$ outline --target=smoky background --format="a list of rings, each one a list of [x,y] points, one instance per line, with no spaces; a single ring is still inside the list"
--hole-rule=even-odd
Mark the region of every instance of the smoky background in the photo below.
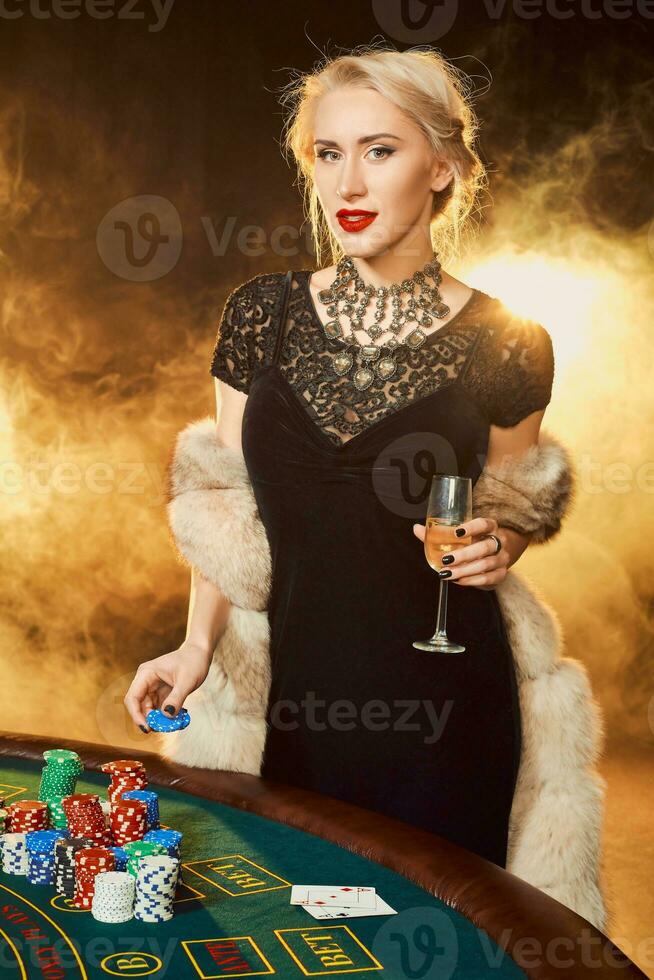
[[[557,540],[529,550],[518,566],[557,612],[567,654],[585,662],[611,738],[653,741],[652,656],[653,551],[650,544],[654,487],[652,362],[654,81],[652,69],[653,12],[644,5],[473,5],[441,3],[430,26],[402,22],[393,3],[176,3],[166,5],[16,4],[0,13],[0,657],[4,730],[86,739],[135,748],[145,744],[123,710],[122,699],[138,663],[176,648],[185,635],[190,577],[174,559],[165,518],[164,471],[175,435],[189,420],[215,412],[210,360],[223,301],[236,285],[259,272],[316,267],[295,176],[279,149],[283,116],[277,93],[291,69],[308,70],[321,56],[383,36],[399,48],[431,42],[477,81],[481,153],[491,178],[474,244],[450,272],[545,325],[553,337],[556,362],[553,396],[542,426],[566,440],[580,477],[573,507]]]

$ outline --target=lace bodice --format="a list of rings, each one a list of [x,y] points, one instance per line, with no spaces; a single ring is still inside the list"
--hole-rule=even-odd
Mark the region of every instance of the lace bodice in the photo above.
[[[432,327],[424,344],[417,351],[402,347],[396,351],[397,370],[392,378],[385,380],[376,377],[368,389],[359,392],[348,376],[338,377],[331,368],[333,354],[344,347],[343,342],[326,338],[309,287],[310,270],[293,271],[287,315],[277,365],[319,426],[337,446],[397,409],[458,379],[486,415],[489,423],[509,428],[534,411],[545,408],[550,401],[554,370],[552,342],[548,332],[539,323],[515,316],[498,299],[476,289],[459,313],[436,329]],[[284,281],[284,273],[263,273],[243,282],[228,295],[219,325],[210,368],[211,374],[246,394],[256,368],[273,362]]]

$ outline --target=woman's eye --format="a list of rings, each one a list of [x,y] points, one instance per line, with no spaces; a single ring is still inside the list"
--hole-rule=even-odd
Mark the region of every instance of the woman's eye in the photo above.
[[[380,153],[384,155],[373,157],[378,160],[383,159],[391,155],[396,151],[389,147],[380,146],[376,147],[372,147],[369,153]],[[318,158],[325,160],[327,160],[329,154],[335,154],[338,152],[336,151],[328,149],[324,149],[317,154]]]
[[[384,153],[386,155],[390,156],[394,151],[392,148],[386,147],[381,146],[379,147],[373,147],[370,151],[371,153],[378,152]],[[386,157],[377,157],[374,159],[383,159]]]
[[[327,155],[331,153],[335,153],[336,151],[326,149],[321,151],[317,154],[318,158],[322,159],[326,159]]]

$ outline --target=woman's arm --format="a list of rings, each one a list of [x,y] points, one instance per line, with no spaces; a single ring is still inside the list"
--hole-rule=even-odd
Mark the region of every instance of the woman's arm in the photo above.
[[[544,408],[529,415],[512,428],[504,428],[494,425],[490,426],[489,444],[487,454],[486,464],[494,467],[499,466],[506,462],[507,457],[521,456],[529,447],[538,443],[539,432],[545,412]],[[522,534],[512,529],[499,525],[497,534],[509,556],[508,568],[519,559],[530,543],[532,534]]]
[[[231,604],[218,587],[192,567],[191,576],[191,586],[187,624],[187,633],[185,643],[201,648],[211,655],[218,641],[226,628]],[[216,433],[222,444],[242,452],[241,433],[243,415],[248,396],[214,377],[216,406]]]
[[[447,568],[442,574],[455,584],[493,590],[504,578],[509,567],[517,561],[529,545],[532,534],[522,534],[511,528],[504,527],[491,518],[477,517],[461,525],[473,537],[473,543],[451,552],[452,558],[449,562],[442,559]],[[499,469],[513,458],[520,457],[533,445],[537,445],[540,428],[545,412],[545,408],[530,414],[513,427],[490,426],[489,441],[485,464]],[[495,548],[494,540],[482,537],[491,533],[497,535],[503,546],[496,556],[493,552]],[[413,528],[417,537],[424,542],[425,524],[415,524]]]
[[[177,649],[140,665],[124,699],[124,703],[131,717],[144,733],[148,732],[146,714],[153,707],[162,708],[173,715],[177,713],[187,696],[203,683],[211,666],[214,650],[227,626],[231,603],[221,590],[192,566],[191,585],[186,637]],[[241,424],[247,396],[221,381],[215,381],[217,411],[216,434],[223,445],[241,451]]]
[[[236,449],[242,453],[241,433],[243,417],[248,395],[231,387],[225,382],[214,377],[217,425],[216,430],[220,441],[226,446]]]

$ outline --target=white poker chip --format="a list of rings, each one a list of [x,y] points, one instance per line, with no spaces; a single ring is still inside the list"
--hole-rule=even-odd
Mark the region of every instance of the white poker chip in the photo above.
[[[106,923],[118,923],[128,921],[134,917],[135,880],[132,875],[124,871],[106,871],[99,874],[95,877],[94,890],[91,909],[93,917],[97,920]]]

